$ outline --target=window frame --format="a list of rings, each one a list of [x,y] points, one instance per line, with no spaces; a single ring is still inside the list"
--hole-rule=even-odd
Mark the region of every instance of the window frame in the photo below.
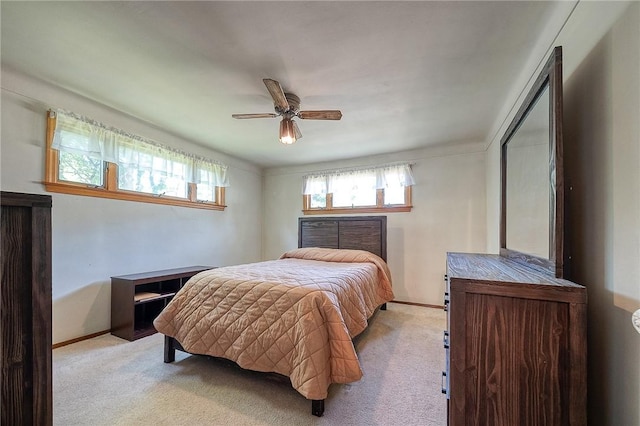
[[[120,189],[118,187],[118,165],[104,160],[102,165],[105,167],[103,185],[99,186],[67,181],[59,178],[59,151],[52,148],[57,117],[52,111],[47,111],[45,170],[45,179],[43,183],[47,192],[59,193],[138,202],[222,211],[227,207],[225,203],[225,187],[215,186],[216,202],[197,200],[197,183],[187,182],[187,198],[182,198],[144,193]]]
[[[410,212],[413,208],[412,203],[412,186],[404,186],[404,197],[405,201],[404,204],[394,204],[384,205],[384,189],[376,189],[376,206],[333,207],[333,193],[326,193],[326,207],[318,208],[311,208],[311,194],[303,194],[303,206],[302,211],[304,215],[335,214],[370,213]]]

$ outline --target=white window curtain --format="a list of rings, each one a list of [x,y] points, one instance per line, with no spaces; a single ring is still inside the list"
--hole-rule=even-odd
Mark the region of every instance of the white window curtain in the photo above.
[[[210,186],[227,187],[229,186],[228,168],[222,164],[201,160],[196,160],[195,162],[193,182],[197,184],[205,184]]]
[[[61,151],[85,155],[91,158],[112,162],[130,169],[138,169],[142,172],[159,173],[168,178],[203,184],[203,179],[216,186],[230,187],[226,165],[214,160],[207,159],[165,146],[139,136],[130,134],[68,111],[56,110],[56,126],[53,139],[52,148]]]
[[[132,138],[120,140],[118,144],[118,154],[117,163],[119,167],[118,180],[118,185],[120,189],[157,194],[163,194],[180,197],[186,197],[187,191],[187,183],[192,181],[193,171],[192,162],[188,155],[179,152],[171,151]]]
[[[392,186],[411,186],[416,183],[412,174],[410,163],[398,163],[358,169],[346,169],[326,171],[308,175],[303,177],[303,195],[333,193],[342,188],[351,188],[355,186],[362,185],[362,182],[371,182],[370,185],[376,189],[383,189]]]
[[[117,134],[114,132],[89,119],[69,112],[56,111],[56,126],[53,139],[52,148],[57,150],[76,154],[85,155],[93,159],[112,162],[117,162],[116,142]]]

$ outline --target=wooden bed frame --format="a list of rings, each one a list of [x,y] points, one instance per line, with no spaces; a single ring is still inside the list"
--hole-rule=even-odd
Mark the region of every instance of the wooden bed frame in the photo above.
[[[350,216],[346,217],[300,217],[298,223],[298,248],[315,247],[365,250],[376,254],[387,262],[387,249],[386,216]],[[165,336],[164,343],[164,363],[170,363],[175,361],[175,351],[179,350],[187,353],[178,341],[171,337]],[[324,400],[312,400],[312,414],[319,417],[324,413]],[[386,303],[380,306],[380,310],[386,310]]]

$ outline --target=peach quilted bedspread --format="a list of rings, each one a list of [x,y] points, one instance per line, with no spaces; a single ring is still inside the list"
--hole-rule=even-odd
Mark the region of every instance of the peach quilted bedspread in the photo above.
[[[177,340],[188,352],[230,359],[245,369],[283,374],[289,377],[294,388],[308,399],[325,399],[330,383],[346,383],[359,380],[363,374],[351,339],[367,328],[368,320],[378,306],[393,299],[389,269],[382,259],[366,251],[311,248],[288,251],[278,260],[225,267],[202,272],[191,278],[156,319],[154,325],[158,331]]]

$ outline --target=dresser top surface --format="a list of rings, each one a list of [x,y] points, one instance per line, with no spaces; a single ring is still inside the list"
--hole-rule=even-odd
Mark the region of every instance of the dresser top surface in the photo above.
[[[447,272],[450,278],[490,282],[506,282],[526,284],[546,285],[560,287],[566,287],[578,289],[584,289],[584,287],[570,281],[560,278],[556,278],[551,275],[532,269],[500,255],[471,253],[450,253],[447,253]]]

